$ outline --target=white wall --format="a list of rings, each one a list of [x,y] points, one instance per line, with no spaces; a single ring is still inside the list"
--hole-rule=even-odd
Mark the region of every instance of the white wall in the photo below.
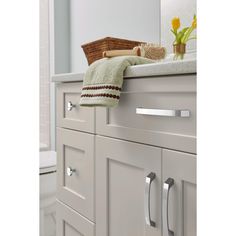
[[[41,0],[40,3],[40,147],[49,149],[51,144],[50,139],[50,72],[49,49],[49,15],[48,0]]]
[[[171,27],[171,19],[175,16],[180,16],[183,28],[191,23],[193,16],[196,12],[196,0],[107,0],[54,0],[55,20],[55,73],[85,72],[88,66],[87,61],[81,46],[83,44],[108,36],[118,37],[143,41],[160,43],[167,48],[168,53],[172,53],[172,46],[174,38],[170,31]],[[190,41],[187,46],[187,51],[196,50],[196,41]]]
[[[172,53],[172,47],[174,39],[174,35],[170,32],[171,26],[171,21],[174,16],[180,17],[181,23],[181,28],[184,27],[190,26],[193,18],[193,15],[197,13],[196,10],[196,0],[161,0],[161,41],[162,45],[166,47],[168,53]],[[187,51],[196,51],[196,40],[192,40],[187,43]]]
[[[54,33],[54,57],[55,59],[54,70],[56,74],[62,73],[66,73],[70,72],[70,18],[70,0],[54,0],[53,9],[54,7],[54,30],[53,35]]]
[[[54,68],[54,32],[54,16],[53,18],[54,10],[54,0],[41,0],[40,3],[40,82],[40,143],[40,150],[50,149],[55,151],[55,83],[50,82],[51,75],[55,73]]]
[[[70,48],[71,72],[84,72],[87,67],[87,62],[81,47],[82,44],[101,38],[108,36],[111,36],[143,41],[159,43],[160,41],[160,4],[159,0],[98,0],[100,1],[92,0],[70,0]]]

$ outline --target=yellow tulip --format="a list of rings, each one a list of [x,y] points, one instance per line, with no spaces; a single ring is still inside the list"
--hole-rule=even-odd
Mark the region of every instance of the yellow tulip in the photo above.
[[[194,29],[196,29],[197,25],[197,19],[195,18],[192,23],[193,30]]]
[[[175,32],[177,29],[179,29],[180,25],[180,21],[179,17],[174,17],[172,20],[172,27]]]

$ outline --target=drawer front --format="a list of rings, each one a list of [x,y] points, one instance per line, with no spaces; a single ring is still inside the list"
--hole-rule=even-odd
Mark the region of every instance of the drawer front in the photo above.
[[[68,129],[57,128],[57,150],[58,154],[57,169],[57,174],[58,188],[57,195],[58,199],[65,203],[77,211],[82,215],[86,217],[91,220],[94,220],[94,149],[94,135],[89,134],[76,131],[66,130]]]
[[[77,82],[79,83],[64,83],[58,84],[57,89],[57,126],[60,127],[68,128],[93,133],[95,129],[95,110],[94,108],[82,107],[79,106],[80,98],[81,94],[82,82]]]
[[[59,236],[95,236],[95,228],[94,223],[91,222],[82,216],[72,209],[62,203],[58,201],[57,202],[56,210],[57,224],[56,223],[57,231],[56,235]]]
[[[173,76],[152,78],[136,79],[125,79],[122,91],[120,101],[118,106],[114,108],[100,108],[96,109],[96,132],[99,134],[153,145],[195,153],[196,151],[196,75],[186,75],[184,76]],[[190,117],[180,117],[180,111],[190,111]],[[147,114],[151,112],[156,114]],[[185,113],[181,115],[187,115]]]

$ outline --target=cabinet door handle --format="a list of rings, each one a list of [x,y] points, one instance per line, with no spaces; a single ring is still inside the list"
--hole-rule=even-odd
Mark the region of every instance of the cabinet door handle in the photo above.
[[[68,176],[72,176],[73,173],[77,171],[76,170],[70,167],[67,167],[66,171]]]
[[[163,189],[163,202],[162,207],[163,225],[163,236],[174,236],[174,232],[169,229],[169,221],[168,210],[169,196],[169,192],[170,188],[174,185],[174,179],[170,178],[169,178],[164,182]]]
[[[77,106],[74,104],[73,105],[71,101],[70,100],[67,104],[67,110],[70,111],[74,108]]]
[[[145,220],[147,225],[150,226],[155,227],[156,225],[156,223],[155,222],[151,220],[150,207],[150,194],[151,184],[152,182],[156,177],[155,173],[151,172],[146,178],[145,181],[145,202],[144,206],[145,214]]]
[[[137,109],[136,107],[136,114],[149,115],[157,116],[172,117],[190,117],[190,111],[188,110],[174,110],[158,109],[150,109],[138,107]]]

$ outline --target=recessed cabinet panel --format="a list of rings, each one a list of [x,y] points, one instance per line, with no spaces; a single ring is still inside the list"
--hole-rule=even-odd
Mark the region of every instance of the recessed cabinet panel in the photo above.
[[[94,142],[94,136],[89,134],[58,128],[57,131],[57,136],[58,146],[57,150],[58,154],[58,166],[57,170],[58,178],[58,199],[70,206],[81,214],[87,217],[91,220],[95,219],[94,218],[94,154],[93,150]]]
[[[57,236],[95,236],[95,230],[94,223],[91,222],[82,216],[72,209],[62,203],[58,201],[57,202],[57,215],[56,213],[57,221]]]
[[[163,183],[169,178],[174,179],[174,185],[170,188],[169,197],[169,210],[168,215],[169,225],[169,229],[174,232],[174,236],[181,236],[185,235],[190,236],[196,236],[196,172],[196,156],[194,155],[179,152],[166,150],[163,150]],[[163,229],[167,227],[166,225],[163,225]],[[162,209],[165,211],[168,209]],[[163,236],[169,236],[164,234]],[[165,216],[165,213],[162,215]]]
[[[98,136],[96,139],[96,236],[129,236],[133,235],[138,236],[161,236],[161,153],[161,149],[119,140]],[[151,220],[155,222],[155,226],[148,225],[145,218],[148,215],[144,208],[148,207],[148,202],[146,196],[150,196],[150,211]],[[147,177],[150,173],[154,173],[155,177],[151,183],[151,187],[150,192],[145,192]]]
[[[65,222],[64,223],[65,235],[74,236],[84,236],[79,232],[74,228],[74,227],[69,224]]]
[[[64,185],[69,189],[72,191],[79,193],[81,197],[85,196],[86,190],[85,186],[86,180],[85,175],[86,177],[86,171],[89,169],[88,162],[85,151],[81,150],[82,149],[72,147],[67,145],[64,145],[64,164],[65,162],[64,169]],[[70,175],[68,175],[68,168],[70,168],[75,171]]]
[[[83,131],[90,132],[94,132],[95,126],[95,108],[80,107],[79,103],[80,101],[81,92],[82,88],[82,82],[78,82],[76,83],[62,83],[57,86],[57,126],[60,127],[68,128]]]
[[[195,143],[196,139],[196,75],[175,76],[137,79],[125,79],[118,107],[112,108],[96,108],[97,117],[96,122],[96,129],[98,134],[133,141],[150,144],[163,147],[195,153],[196,149]]]
[[[108,167],[109,175],[108,184],[108,192],[109,200],[108,204],[109,220],[109,235],[113,236],[117,235],[125,235],[129,232],[133,235],[141,236],[145,230],[144,224],[143,211],[143,204],[139,204],[144,201],[143,187],[142,185],[144,178],[144,169],[142,168],[131,165],[124,163],[111,160],[108,160]],[[131,221],[136,223],[135,228]],[[155,191],[153,189],[153,194]]]

